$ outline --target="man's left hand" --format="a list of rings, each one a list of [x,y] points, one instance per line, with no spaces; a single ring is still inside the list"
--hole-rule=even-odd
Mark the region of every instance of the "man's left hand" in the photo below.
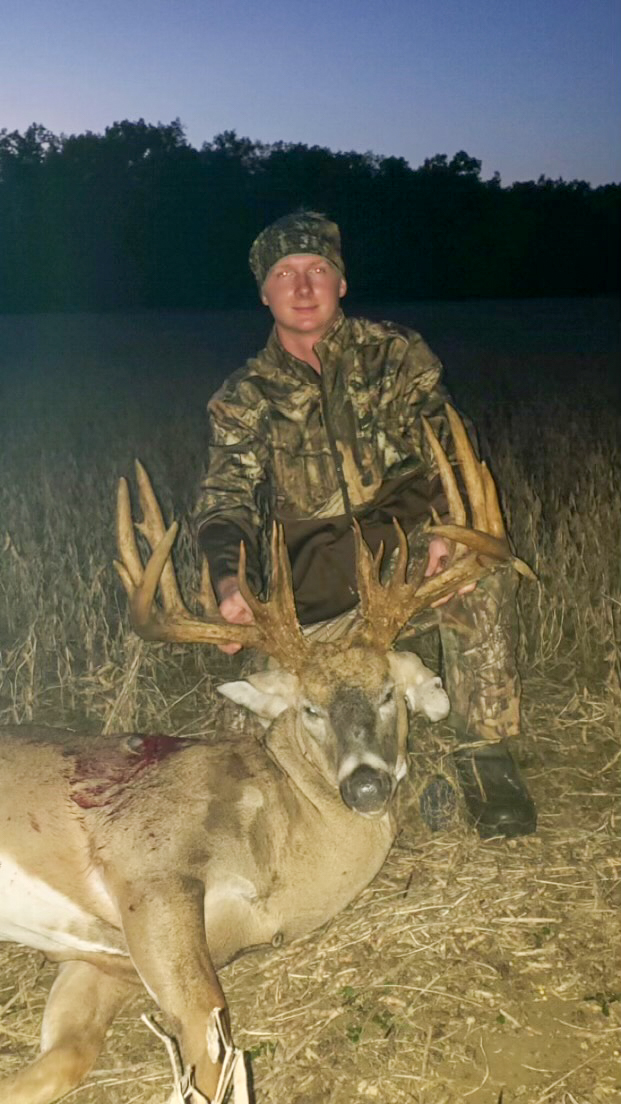
[[[426,578],[435,576],[442,573],[448,565],[450,551],[447,541],[441,537],[433,537],[429,543],[428,554],[428,561],[424,576]],[[476,583],[470,583],[461,588],[456,592],[460,595],[464,595],[472,592],[476,588]],[[435,608],[443,605],[447,603],[454,597],[454,593],[446,596],[431,604],[431,608]]]

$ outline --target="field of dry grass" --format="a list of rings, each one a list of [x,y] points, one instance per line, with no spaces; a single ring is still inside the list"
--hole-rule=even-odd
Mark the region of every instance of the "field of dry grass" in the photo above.
[[[418,327],[444,358],[455,399],[477,422],[499,486],[517,552],[536,569],[541,583],[521,590],[524,727],[520,755],[541,812],[538,836],[509,843],[482,842],[465,826],[431,837],[417,817],[416,791],[443,754],[435,731],[421,726],[408,789],[403,796],[403,830],[383,873],[358,901],[326,929],[290,947],[245,957],[222,972],[239,1044],[252,1052],[258,1104],[344,1104],[375,1099],[383,1104],[496,1104],[503,1089],[503,1104],[611,1104],[621,1096],[621,981],[618,968],[620,877],[618,783],[621,754],[621,464],[617,313],[613,303],[430,304],[375,312]],[[263,340],[265,321],[249,314],[0,318],[0,456],[0,721],[62,723],[98,732],[140,728],[216,737],[213,686],[236,672],[239,663],[208,648],[143,645],[130,634],[113,570],[112,505],[116,480],[138,454],[148,467],[167,515],[186,516],[204,457],[203,403],[216,383]],[[137,1018],[149,1001],[140,998],[118,1023],[89,1083],[70,1097],[80,1104],[145,1104],[166,1098],[167,1060]],[[23,1065],[36,1048],[42,1007],[53,973],[35,953],[11,946],[2,952],[3,980],[0,990],[0,1070]],[[187,590],[197,583],[193,550],[186,523],[175,556]]]

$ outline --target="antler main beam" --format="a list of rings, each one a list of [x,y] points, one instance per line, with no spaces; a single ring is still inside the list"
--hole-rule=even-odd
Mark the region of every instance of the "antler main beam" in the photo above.
[[[145,567],[136,541],[128,484],[124,478],[119,481],[117,500],[117,545],[119,557],[115,566],[128,596],[130,619],[133,628],[144,640],[220,644],[235,642],[245,647],[255,647],[273,656],[287,668],[297,669],[306,655],[306,647],[295,613],[291,576],[282,527],[275,526],[272,536],[272,577],[269,599],[263,603],[253,594],[247,583],[245,548],[241,544],[238,577],[240,590],[253,613],[254,621],[250,624],[233,624],[212,613],[200,618],[190,612],[181,597],[171,558],[171,550],[179,528],[176,522],[167,529],[145,468],[136,460],[136,474],[143,519],[134,526],[144,535],[152,550]],[[210,590],[204,577],[201,594],[205,605],[212,605],[204,597]],[[158,586],[161,604],[156,601]]]

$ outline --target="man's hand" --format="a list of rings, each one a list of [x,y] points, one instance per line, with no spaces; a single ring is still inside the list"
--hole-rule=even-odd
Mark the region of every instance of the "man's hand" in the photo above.
[[[218,585],[219,611],[224,620],[234,624],[247,624],[253,622],[253,614],[239,590],[237,576],[230,576],[222,579]],[[217,645],[223,653],[230,655],[237,653],[243,646],[238,643]]]
[[[424,577],[431,577],[439,574],[444,571],[448,563],[449,555],[449,547],[445,539],[440,537],[435,537],[431,539],[428,550],[428,562],[425,570]],[[454,596],[453,593],[431,604],[431,608],[435,608],[443,605],[449,602]],[[477,583],[471,583],[459,589],[458,593],[462,595],[470,593],[475,589]]]

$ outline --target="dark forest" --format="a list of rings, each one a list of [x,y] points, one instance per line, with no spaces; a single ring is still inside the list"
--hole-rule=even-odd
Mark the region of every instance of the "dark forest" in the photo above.
[[[587,182],[540,179],[503,186],[499,176],[481,180],[481,162],[463,151],[432,156],[414,170],[404,159],[278,142],[267,146],[226,130],[197,150],[187,142],[181,122],[152,125],[141,120],[116,122],[103,132],[58,137],[35,123],[23,133],[0,130],[0,310],[6,312],[172,308],[202,309],[255,303],[256,293],[247,265],[248,247],[263,225],[301,205],[324,212],[340,223],[351,291],[356,300],[601,295],[619,290],[619,220],[621,183],[592,188]]]

